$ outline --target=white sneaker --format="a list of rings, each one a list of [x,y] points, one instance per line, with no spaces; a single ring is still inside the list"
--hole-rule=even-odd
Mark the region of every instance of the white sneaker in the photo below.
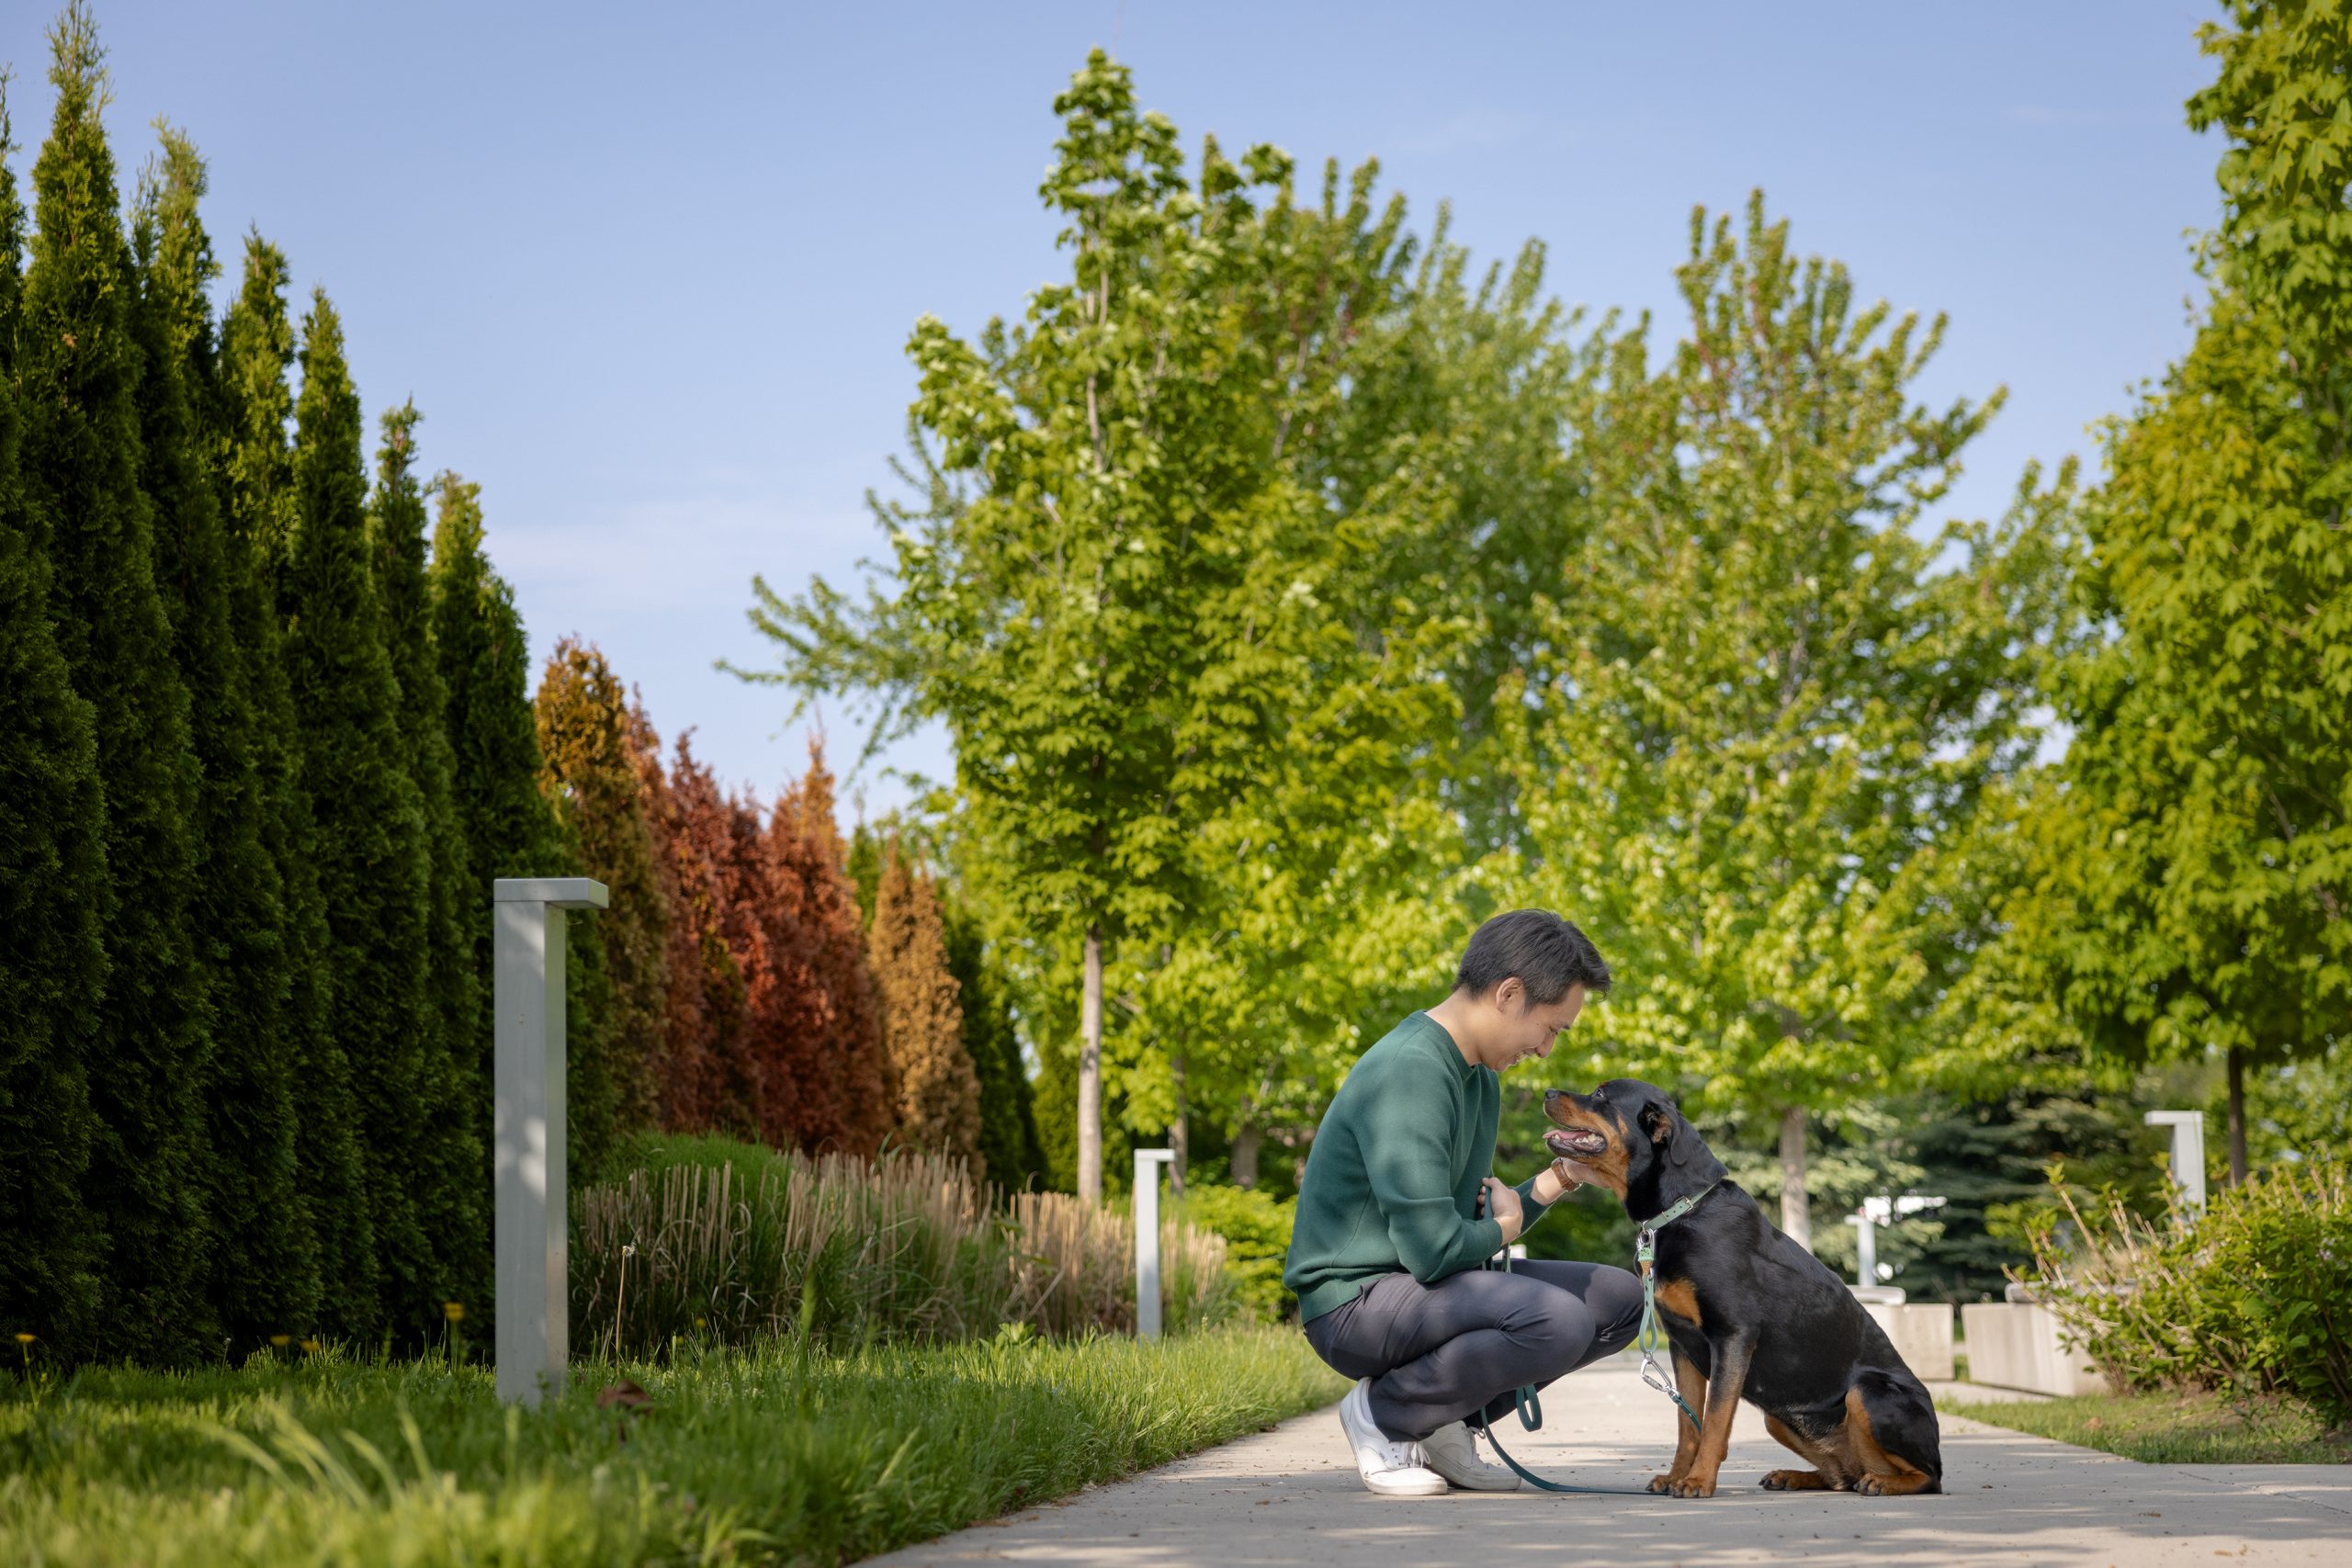
[[[1509,1470],[1485,1462],[1479,1456],[1473,1438],[1464,1422],[1454,1422],[1438,1429],[1421,1441],[1419,1446],[1425,1466],[1453,1486],[1471,1490],[1501,1492],[1520,1489],[1521,1480]]]
[[[1367,1489],[1378,1495],[1392,1496],[1428,1496],[1441,1495],[1448,1488],[1444,1478],[1424,1465],[1419,1444],[1391,1439],[1383,1433],[1371,1414],[1368,1399],[1370,1378],[1362,1380],[1342,1400],[1339,1412],[1341,1425],[1352,1449],[1361,1477]]]

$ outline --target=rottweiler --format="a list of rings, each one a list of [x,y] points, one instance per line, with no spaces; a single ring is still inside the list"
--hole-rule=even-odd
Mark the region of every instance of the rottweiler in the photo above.
[[[1726,1179],[1725,1168],[1663,1090],[1641,1080],[1617,1079],[1584,1095],[1551,1089],[1544,1095],[1547,1147],[1617,1195],[1636,1224],[1652,1220],[1685,1198],[1704,1192],[1697,1205],[1655,1234],[1656,1301],[1669,1340],[1679,1392],[1704,1418],[1699,1430],[1677,1412],[1678,1442],[1670,1471],[1651,1479],[1647,1490],[1686,1497],[1713,1496],[1740,1399],[1761,1408],[1770,1435],[1815,1468],[1769,1472],[1760,1484],[1774,1490],[1850,1490],[1876,1496],[1941,1492],[1939,1429],[1931,1397],[1842,1280],[1768,1221],[1755,1199]]]

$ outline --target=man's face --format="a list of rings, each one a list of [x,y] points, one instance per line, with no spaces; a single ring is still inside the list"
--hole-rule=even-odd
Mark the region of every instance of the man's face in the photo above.
[[[1572,985],[1560,998],[1547,1004],[1532,1003],[1523,982],[1513,976],[1497,987],[1496,1003],[1501,1017],[1497,1034],[1503,1059],[1495,1065],[1501,1071],[1526,1060],[1547,1058],[1558,1036],[1574,1023],[1586,999],[1584,986]]]

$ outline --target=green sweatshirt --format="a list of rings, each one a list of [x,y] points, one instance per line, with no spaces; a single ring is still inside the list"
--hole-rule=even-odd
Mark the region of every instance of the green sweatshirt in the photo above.
[[[1477,1266],[1503,1247],[1499,1221],[1475,1217],[1476,1197],[1491,1170],[1499,1109],[1499,1081],[1495,1070],[1467,1063],[1443,1026],[1417,1011],[1365,1052],[1353,1066],[1319,1125],[1301,1183],[1283,1282],[1300,1300],[1303,1323],[1351,1301],[1365,1285],[1391,1272],[1408,1271],[1425,1285]],[[1530,1228],[1548,1208],[1532,1197],[1533,1178],[1518,1187]]]

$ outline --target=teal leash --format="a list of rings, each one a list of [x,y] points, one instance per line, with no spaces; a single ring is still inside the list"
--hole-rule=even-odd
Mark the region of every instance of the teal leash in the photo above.
[[[1643,1314],[1635,1343],[1641,1356],[1640,1376],[1645,1384],[1668,1395],[1695,1429],[1702,1427],[1702,1418],[1666,1377],[1654,1357],[1668,1343],[1655,1306],[1655,1232],[1688,1213],[1715,1189],[1713,1185],[1679,1201],[1641,1227],[1637,1234],[1636,1260],[1644,1289]],[[1656,1496],[1645,1489],[1588,1487],[1550,1482],[1522,1466],[1505,1450],[1481,1411],[1473,1414],[1466,1424],[1484,1435],[1498,1458],[1522,1481],[1541,1490],[1559,1494]],[[1540,1430],[1543,1420],[1539,1390],[1531,1383],[1514,1389],[1514,1407],[1524,1430]],[[1502,1267],[1509,1273],[1510,1260],[1506,1251]]]

